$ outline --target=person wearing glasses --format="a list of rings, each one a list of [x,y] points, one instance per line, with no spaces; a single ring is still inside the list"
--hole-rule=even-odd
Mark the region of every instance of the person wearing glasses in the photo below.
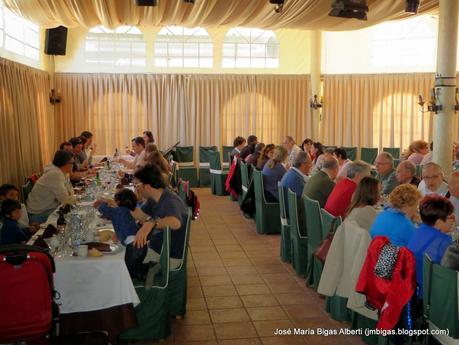
[[[448,186],[444,179],[442,168],[438,164],[431,162],[423,166],[422,171],[422,180],[419,184],[418,188],[422,195],[424,196],[432,194],[436,194],[445,197],[445,196],[449,197]]]
[[[396,171],[394,168],[393,158],[391,154],[386,152],[381,152],[377,157],[375,161],[375,166],[377,174],[376,177],[381,183],[382,188],[381,193],[384,195],[389,195],[394,189],[398,184],[396,177]]]
[[[55,154],[51,165],[47,166],[43,175],[37,181],[27,199],[27,209],[30,222],[35,222],[40,224],[46,222],[48,217],[59,205],[71,203],[73,198],[73,190],[69,180],[69,175],[72,171],[74,163],[73,154],[65,150],[58,150]]]

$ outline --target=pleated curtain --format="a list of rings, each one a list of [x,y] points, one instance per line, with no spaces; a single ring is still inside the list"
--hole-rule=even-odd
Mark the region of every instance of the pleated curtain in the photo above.
[[[50,161],[50,149],[55,146],[54,139],[55,135],[48,130],[52,127],[51,107],[48,96],[50,85],[48,73],[38,70],[4,59],[0,58],[0,183],[12,183],[18,186],[22,185],[26,177],[35,172],[41,172],[43,161]]]
[[[56,87],[60,92],[62,100],[56,107],[56,131],[61,142],[87,129],[94,132],[99,154],[110,154],[115,147],[124,148],[134,136],[141,134],[144,129],[152,130],[160,148],[164,149],[180,141],[180,145],[193,145],[197,150],[199,145],[231,145],[235,136],[255,134],[266,143],[281,143],[283,135],[292,135],[299,141],[311,134],[311,117],[308,102],[310,91],[310,76],[270,75],[182,75],[166,74],[162,75],[142,74],[56,74]]]

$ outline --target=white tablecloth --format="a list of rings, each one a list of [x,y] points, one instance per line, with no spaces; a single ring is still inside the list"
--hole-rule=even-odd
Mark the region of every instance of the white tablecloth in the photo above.
[[[55,289],[60,293],[61,297],[58,302],[61,303],[60,309],[61,313],[85,312],[99,310],[130,303],[136,305],[140,303],[126,266],[124,262],[124,250],[116,254],[105,254],[101,257],[95,258],[88,257],[84,258],[73,257],[55,258],[56,268],[56,272],[54,277]]]

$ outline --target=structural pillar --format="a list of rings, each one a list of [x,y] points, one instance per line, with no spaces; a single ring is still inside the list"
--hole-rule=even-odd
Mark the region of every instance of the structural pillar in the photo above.
[[[311,31],[311,57],[310,61],[311,91],[311,99],[315,95],[317,95],[320,101],[322,93],[321,82],[321,62],[322,40],[322,32],[318,30],[313,30],[315,31]],[[311,109],[311,113],[312,119],[311,123],[312,125],[312,137],[313,141],[318,141],[320,136],[320,128],[321,108],[316,109]]]
[[[436,104],[443,107],[434,115],[433,152],[433,161],[439,164],[442,168],[445,174],[449,174],[452,169],[452,150],[454,138],[456,119],[455,109],[456,75],[456,66],[458,23],[458,16],[459,0],[440,0],[439,28],[437,54],[437,70],[435,82],[435,88],[437,99]]]

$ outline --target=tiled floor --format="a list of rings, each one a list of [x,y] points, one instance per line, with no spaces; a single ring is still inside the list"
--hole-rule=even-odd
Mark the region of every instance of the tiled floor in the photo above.
[[[196,190],[201,203],[201,217],[192,223],[188,266],[189,284],[187,314],[182,320],[174,320],[172,327],[172,334],[163,344],[219,344],[223,345],[282,344],[321,344],[358,345],[363,343],[358,337],[346,336],[274,336],[275,329],[292,329],[296,327],[306,329],[340,329],[347,325],[332,320],[324,310],[324,301],[313,291],[305,286],[304,280],[297,277],[288,264],[283,264],[279,258],[280,235],[257,235],[253,220],[244,219],[237,203],[230,201],[228,197],[219,197],[211,195],[209,188]]]

